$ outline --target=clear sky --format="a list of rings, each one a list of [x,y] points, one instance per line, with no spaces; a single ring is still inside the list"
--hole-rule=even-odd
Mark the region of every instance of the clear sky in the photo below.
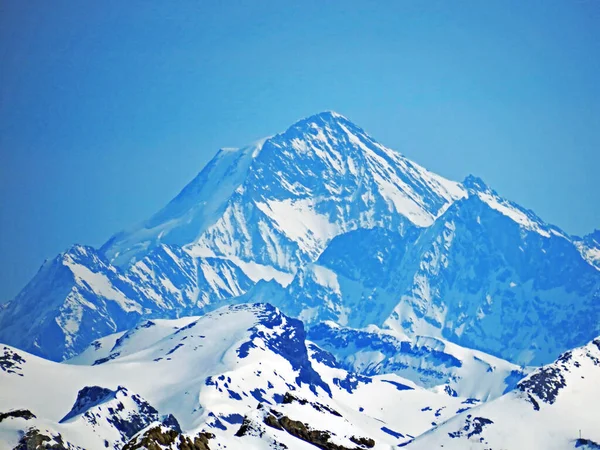
[[[239,146],[282,130],[299,118],[330,108],[345,115],[382,142],[436,172],[458,181],[473,172],[502,194],[573,234],[585,234],[600,226],[600,4],[597,0],[483,1],[264,1],[222,2],[200,1],[29,1],[3,0],[0,6],[0,301],[14,297],[42,263],[75,242],[99,246],[113,233],[146,218],[172,198],[221,147]]]

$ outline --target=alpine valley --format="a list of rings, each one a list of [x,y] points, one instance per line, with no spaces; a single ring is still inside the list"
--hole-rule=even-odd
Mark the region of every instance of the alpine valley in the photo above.
[[[324,112],[296,122],[288,130],[240,149],[221,149],[208,164],[169,204],[145,221],[110,238],[100,249],[77,245],[45,263],[14,300],[0,307],[0,449],[187,449],[318,449],[333,450],[384,449],[600,449],[600,230],[583,237],[572,236],[499,194],[473,175],[458,183],[438,176],[381,144],[346,118],[334,112]]]

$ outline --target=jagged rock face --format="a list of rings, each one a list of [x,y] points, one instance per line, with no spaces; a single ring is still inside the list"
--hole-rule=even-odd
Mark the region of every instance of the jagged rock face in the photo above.
[[[120,387],[115,391],[97,386],[85,387],[79,391],[76,401],[71,410],[59,423],[67,423],[72,424],[80,429],[91,428],[93,432],[100,433],[107,428],[114,432],[105,437],[105,446],[119,449],[137,433],[153,423],[160,422],[161,418],[157,410],[138,394],[129,392],[126,388]],[[167,420],[173,420],[170,416]]]
[[[36,417],[31,411],[24,409],[20,409],[22,410],[15,410],[7,412],[0,412],[0,422],[1,422],[6,419],[17,418],[22,418],[26,420],[28,420],[36,418]]]
[[[589,263],[593,265],[600,271],[600,230],[593,230],[595,231],[587,235],[582,239],[575,239],[575,243],[577,247],[582,255]]]
[[[46,433],[35,428],[30,428],[22,437],[14,450],[81,450],[81,447],[74,446],[73,444],[64,441],[63,437],[59,434]]]
[[[270,304],[260,305],[259,322],[250,329],[252,333],[249,340],[240,346],[238,350],[238,357],[243,358],[247,357],[250,350],[257,347],[254,341],[258,340],[274,353],[283,356],[291,365],[293,370],[298,371],[296,382],[300,385],[307,384],[313,392],[317,393],[316,387],[320,387],[326,392],[330,393],[330,389],[313,368],[310,362],[305,342],[306,337],[304,327],[301,321],[287,317]],[[269,330],[280,328],[280,332],[275,335],[265,332],[265,328]]]
[[[527,399],[533,406],[534,410],[540,410],[540,404],[545,403],[551,405],[556,402],[562,390],[568,387],[569,379],[574,379],[578,375],[583,378],[590,373],[590,368],[594,369],[591,373],[595,374],[600,371],[600,338],[597,338],[586,346],[570,351],[564,353],[552,364],[540,368],[526,378],[520,381],[517,386],[519,390],[527,395]]]

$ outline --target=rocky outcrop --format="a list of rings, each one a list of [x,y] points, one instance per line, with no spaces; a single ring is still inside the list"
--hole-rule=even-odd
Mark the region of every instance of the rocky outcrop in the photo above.
[[[209,440],[215,437],[213,433],[202,432],[193,437],[183,434],[178,430],[158,424],[157,425],[149,427],[129,441],[121,450],[136,450],[140,449],[153,450],[210,450],[209,444]]]

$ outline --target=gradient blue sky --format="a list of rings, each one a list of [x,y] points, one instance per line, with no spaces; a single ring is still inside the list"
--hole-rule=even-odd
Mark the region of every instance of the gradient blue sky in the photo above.
[[[168,201],[203,167],[220,146],[239,146],[286,128],[297,119],[329,108],[344,114],[382,142],[445,177],[461,180],[469,173],[477,174],[503,195],[537,212],[541,217],[573,234],[584,234],[600,226],[600,4],[597,0],[483,1],[298,1],[201,2],[197,1],[6,1],[0,3],[0,301],[15,296],[42,263],[75,242],[99,246],[113,233],[146,218]]]

